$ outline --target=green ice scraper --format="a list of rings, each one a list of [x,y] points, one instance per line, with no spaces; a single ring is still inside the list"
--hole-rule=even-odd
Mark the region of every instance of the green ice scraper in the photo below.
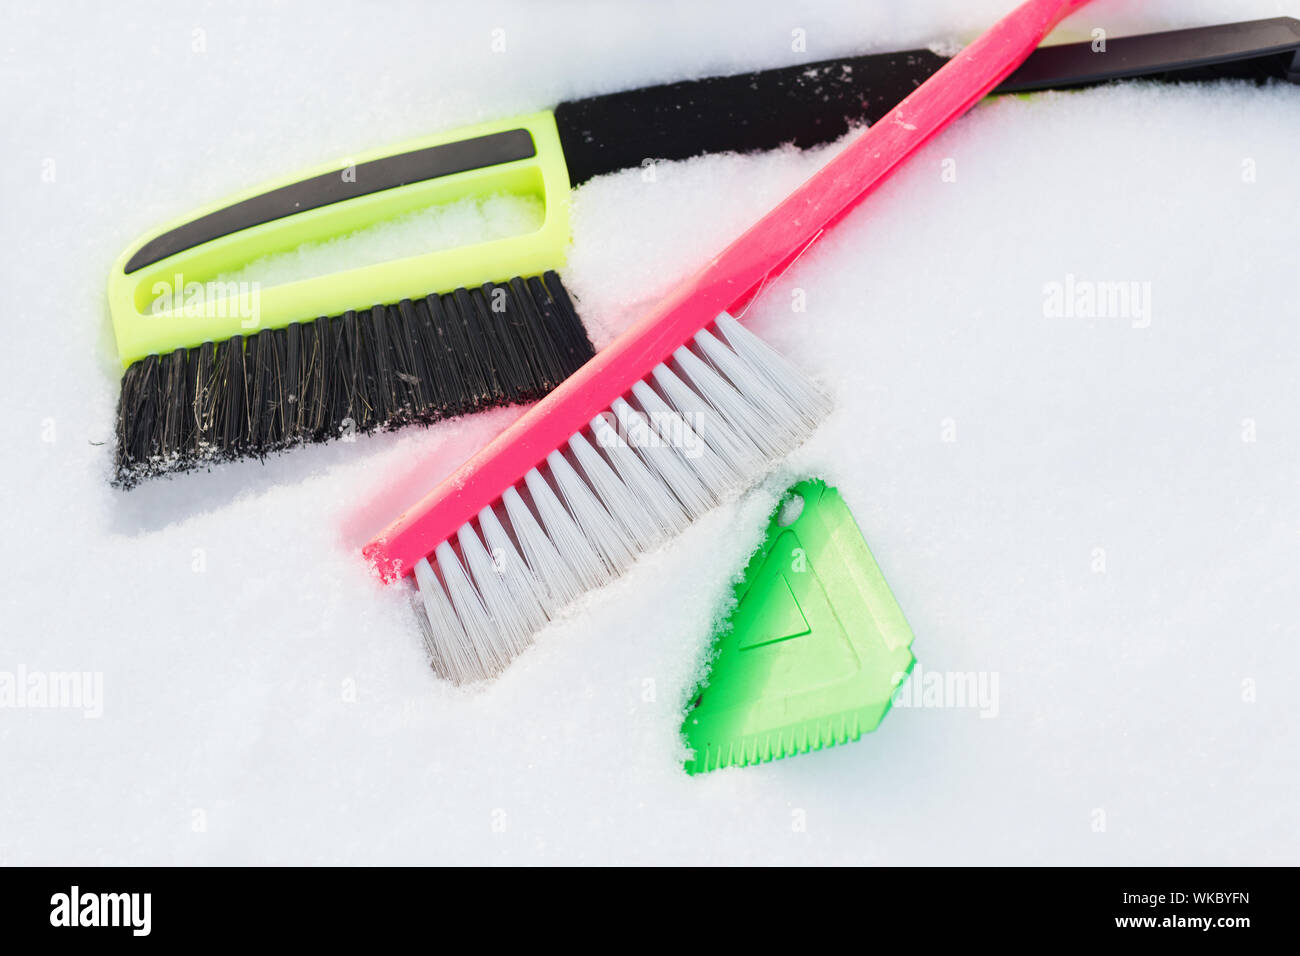
[[[736,607],[714,633],[715,659],[683,725],[683,735],[695,754],[685,765],[689,773],[757,763],[851,741],[876,728],[890,708],[892,696],[916,662],[909,648],[914,636],[839,491],[814,478],[794,484],[771,517],[762,545],[753,553],[735,590]]]

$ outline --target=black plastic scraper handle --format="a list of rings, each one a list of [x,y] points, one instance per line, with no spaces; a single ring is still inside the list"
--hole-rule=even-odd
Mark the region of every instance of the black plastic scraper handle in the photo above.
[[[1041,47],[995,91],[1009,93],[1095,84],[1117,79],[1167,75],[1169,79],[1188,80],[1224,77],[1263,79],[1276,75],[1295,82],[1300,81],[1300,20],[1283,17],[1109,39]]]

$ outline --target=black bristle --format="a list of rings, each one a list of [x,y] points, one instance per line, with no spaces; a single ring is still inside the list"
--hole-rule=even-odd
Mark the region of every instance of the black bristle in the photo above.
[[[271,395],[271,363],[273,330],[265,329],[248,338],[246,358],[248,365],[248,422],[244,438],[247,448],[265,449],[273,431],[268,421],[273,403]]]
[[[304,427],[304,440],[319,442],[330,439],[333,421],[331,417],[334,362],[332,348],[332,320],[327,317],[321,317],[308,326],[304,326],[304,374],[307,409]]]
[[[284,444],[285,416],[289,411],[283,391],[284,383],[284,360],[286,329],[261,330],[258,335],[257,367],[254,374],[261,389],[257,405],[253,407],[258,447],[264,452],[282,448]]]
[[[500,356],[491,328],[484,325],[476,312],[473,301],[465,287],[454,291],[451,296],[472,355],[482,373],[484,385],[485,405],[494,406],[504,404],[508,398],[497,366]]]
[[[130,487],[148,476],[200,466],[215,460],[256,457],[303,442],[322,442],[348,433],[417,422],[426,424],[488,407],[532,401],[547,393],[593,354],[586,332],[557,274],[493,283],[314,320],[143,358],[124,370],[118,407],[115,485]]]
[[[460,400],[462,405],[472,410],[489,406],[491,401],[491,393],[486,374],[478,362],[478,356],[469,338],[454,295],[439,295],[437,308],[433,312],[442,325],[447,337],[447,348],[461,386]]]
[[[293,413],[292,404],[286,391],[286,353],[288,332],[287,328],[275,329],[271,339],[272,352],[269,358],[272,376],[271,380],[270,399],[274,406],[270,415],[273,442],[276,449],[285,447],[289,425],[289,416]]]
[[[440,310],[437,296],[432,295],[414,305],[415,326],[430,373],[431,391],[429,412],[433,420],[453,415],[464,405],[460,395],[464,387],[457,373],[454,355],[452,354],[446,330],[435,320],[431,307]]]
[[[152,469],[159,464],[158,447],[158,434],[160,425],[159,390],[159,356],[152,355],[145,358],[137,393],[138,422],[137,426],[137,445],[142,451],[144,459]]]
[[[218,445],[216,398],[217,389],[216,382],[219,372],[216,355],[218,350],[213,342],[207,342],[194,351],[194,356],[191,361],[190,372],[194,382],[194,396],[192,408],[194,428],[188,453],[193,461],[203,460],[211,456]]]
[[[369,423],[370,427],[383,427],[400,417],[401,401],[396,388],[393,361],[387,333],[386,309],[382,306],[376,306],[360,316],[361,346],[367,378],[368,391],[373,400],[374,414]]]
[[[326,370],[329,397],[326,438],[339,437],[345,427],[355,430],[356,421],[353,415],[353,404],[358,385],[355,367],[344,337],[348,329],[347,316],[343,315],[329,320],[329,359]],[[339,432],[334,432],[334,423],[338,423]]]
[[[350,310],[341,316],[338,326],[334,329],[336,373],[338,389],[334,403],[335,414],[334,419],[340,430],[353,432],[368,430],[371,417],[371,404],[367,389],[368,382],[364,361],[364,353],[360,343],[360,328],[356,312]]]
[[[148,456],[147,445],[142,445],[139,437],[141,429],[145,427],[140,406],[140,386],[145,373],[145,363],[142,359],[129,365],[122,375],[116,422],[116,471],[119,482],[128,477],[131,483],[138,479],[140,470],[147,466]]]
[[[494,295],[495,286],[486,286],[482,289],[474,289],[469,295],[479,322],[493,342],[493,352],[497,357],[497,382],[505,402],[516,403],[534,400],[539,397],[531,368],[522,354],[522,343],[516,331],[507,324],[505,313],[505,289],[498,295]]]
[[[580,324],[578,329],[572,329],[572,319],[552,296],[540,277],[531,277],[526,282],[541,313],[549,335],[556,341],[566,377],[582,365],[592,354],[590,343]],[[569,312],[573,311],[570,303]]]
[[[245,437],[248,432],[248,417],[246,395],[247,374],[245,356],[244,337],[237,335],[223,343],[224,348],[219,355],[220,371],[218,375],[218,396],[220,404],[219,417],[221,430],[219,434],[220,452],[223,457],[237,457],[244,454]]]
[[[304,408],[302,390],[303,375],[302,352],[302,325],[296,322],[283,329],[282,384],[282,399],[284,403],[282,413],[283,428],[282,439],[285,447],[302,441]]]
[[[547,272],[546,289],[551,293],[558,312],[558,320],[557,333],[567,340],[571,365],[567,374],[571,374],[587,362],[594,354],[594,349],[569,296],[555,272]]]
[[[396,363],[396,374],[405,391],[409,421],[422,422],[428,421],[432,402],[430,396],[432,374],[426,363],[424,353],[419,340],[418,320],[415,314],[413,303],[407,298],[388,309],[389,334]]]
[[[463,388],[463,401],[467,409],[472,410],[488,407],[492,404],[492,390],[487,372],[482,368],[477,350],[469,335],[467,324],[461,316],[459,307],[453,294],[439,296],[436,307],[430,298],[431,311],[446,333],[451,355]]]
[[[261,418],[266,388],[266,370],[261,359],[266,343],[257,334],[245,337],[245,416],[242,423],[241,446],[247,454],[259,454],[262,449]]]
[[[200,407],[197,392],[198,384],[195,369],[199,359],[200,348],[190,348],[187,353],[185,368],[182,432],[181,438],[182,446],[182,457],[189,455],[195,446],[197,425],[195,410]]]
[[[575,362],[569,375],[594,355],[594,350],[578,315],[574,305],[558,274],[553,270],[548,270],[543,277],[545,287],[555,303],[559,314],[557,331],[568,343],[570,361]]]
[[[183,438],[185,413],[187,350],[179,347],[168,355],[159,357],[158,398],[159,406],[157,436],[157,451],[160,467],[166,468],[180,459],[184,447]]]
[[[227,457],[227,378],[228,353],[231,345],[231,340],[215,343],[213,370],[208,391],[209,396],[211,441],[208,451],[209,458],[222,458]]]
[[[393,428],[419,420],[425,404],[420,375],[410,333],[407,328],[398,304],[383,309],[386,334],[391,362],[392,386],[396,395],[399,409],[395,418],[389,421],[388,427]]]
[[[523,279],[515,278],[510,281],[512,307],[517,309],[526,334],[532,346],[530,353],[534,360],[535,373],[539,379],[543,390],[548,391],[554,388],[564,377],[563,369],[567,363],[562,361],[559,346],[548,331],[531,293]]]

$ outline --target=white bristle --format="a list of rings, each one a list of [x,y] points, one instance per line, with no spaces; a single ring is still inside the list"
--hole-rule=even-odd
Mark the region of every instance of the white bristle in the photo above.
[[[612,573],[619,573],[632,562],[634,556],[630,543],[587,483],[581,478],[563,455],[556,451],[547,456],[547,464],[576,523],[582,530],[586,539],[600,556]]]
[[[491,507],[480,510],[479,524],[494,566],[498,570],[511,597],[517,603],[519,612],[523,617],[529,634],[546,624],[546,591],[540,581],[533,575]]]
[[[451,603],[427,559],[421,558],[414,567],[414,574],[427,618],[426,637],[435,666],[441,674],[457,684],[474,677],[482,670]]]
[[[572,572],[515,488],[511,487],[503,494],[503,502],[512,528],[519,541],[527,566],[538,585],[539,596],[547,613],[555,611],[574,601],[581,593],[576,577]]]
[[[716,317],[717,328],[732,350],[784,397],[799,414],[807,426],[812,427],[829,412],[831,405],[829,398],[786,358],[756,335],[743,327],[734,317],[725,312]]]
[[[488,552],[472,526],[467,523],[459,529],[457,537],[461,552],[489,619],[496,623],[496,630],[505,643],[505,661],[511,659],[526,648],[536,627],[528,619],[528,605],[519,601],[510,591],[504,579],[504,570]]]
[[[502,493],[506,522],[490,507],[478,513],[479,532],[468,522],[455,535],[469,572],[447,541],[435,548],[436,569],[423,559],[413,569],[427,619],[428,642],[438,672],[456,683],[493,677],[527,646],[535,632],[583,592],[602,585],[741,484],[758,478],[764,464],[798,444],[830,406],[828,400],[789,363],[725,314],[717,319],[721,338],[703,332],[693,340],[700,354],[684,346],[673,355],[681,376],[664,364],[654,367],[649,380],[634,383],[630,391],[640,410],[621,397],[589,423],[595,445],[580,431],[523,477],[531,504],[513,486]]]
[[[597,416],[590,424],[599,446],[605,452],[633,500],[638,501],[653,517],[653,521],[661,528],[673,533],[684,527],[688,519],[684,507],[661,481],[654,476],[635,450],[620,436],[605,417]]]
[[[608,462],[580,433],[571,437],[568,443],[578,465],[586,476],[597,496],[605,505],[610,516],[633,546],[633,551],[647,551],[663,539],[663,529],[633,492],[615,472]]]
[[[620,398],[613,403],[613,411],[630,447],[635,450],[654,473],[655,480],[678,501],[685,511],[688,521],[697,518],[716,504],[716,499],[688,461],[683,459],[682,455],[657,434],[646,417]],[[702,440],[697,439],[697,447],[702,447]]]
[[[716,409],[694,391],[664,364],[653,369],[652,376],[667,401],[704,440],[705,445],[723,459],[738,476],[751,475],[763,459],[762,453],[745,433],[723,418]]]
[[[587,541],[569,513],[555,495],[544,477],[535,467],[525,475],[525,483],[542,524],[557,552],[574,574],[579,593],[600,586],[610,578],[603,562]]]
[[[801,423],[798,411],[758,373],[721,341],[706,330],[701,330],[693,339],[705,358],[734,385],[735,389],[757,408],[764,419],[771,423],[775,433],[780,435],[786,445],[797,442]]]
[[[683,458],[687,467],[697,475],[709,495],[711,507],[741,481],[741,473],[716,451],[675,411],[645,382],[636,382],[633,387],[633,395],[640,404],[659,443],[664,444]]]
[[[793,436],[786,426],[769,419],[760,412],[749,395],[742,395],[716,371],[684,346],[674,351],[674,358],[690,386],[736,430],[745,435],[753,445],[762,452],[764,458],[776,457],[784,453],[790,448]]]
[[[509,659],[503,639],[487,614],[477,590],[471,582],[448,542],[442,542],[435,550],[435,557],[448,595],[482,673],[487,676],[497,673]]]

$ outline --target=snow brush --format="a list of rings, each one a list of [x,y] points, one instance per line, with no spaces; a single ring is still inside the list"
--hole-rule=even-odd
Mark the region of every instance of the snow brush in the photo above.
[[[829,400],[791,364],[731,317],[922,146],[1003,80],[1060,20],[1088,0],[1028,0],[982,35],[752,227],[364,547],[363,554],[386,582],[414,575],[434,671],[456,683],[492,677],[502,671],[551,617],[585,591],[602,585],[713,505],[759,477],[766,464],[800,443],[830,409]]]
[[[594,349],[554,268],[563,262],[569,232],[566,196],[569,186],[551,113],[541,113],[414,141],[397,153],[374,154],[235,197],[152,234],[124,251],[110,274],[109,299],[119,356],[125,367],[117,413],[115,485],[131,487],[142,478],[353,433],[432,421],[488,407],[536,400],[592,357]],[[265,288],[226,279],[251,262],[437,206],[503,194],[535,200],[545,211],[537,228],[485,242],[431,251]]]
[[[489,406],[533,401],[591,356],[591,346],[558,274],[568,241],[568,187],[651,160],[684,159],[711,152],[751,152],[791,144],[803,148],[826,144],[883,115],[948,60],[927,49],[842,57],[782,68],[678,82],[567,101],[549,111],[439,134],[244,193],[141,238],[123,254],[111,272],[109,296],[123,377],[116,424],[115,484],[128,488],[146,477],[274,451],[353,432],[430,422]],[[1088,41],[1036,49],[993,93],[1077,87],[1140,76],[1173,81],[1227,76],[1299,78],[1300,22],[1285,17],[1109,39],[1103,56]],[[251,261],[429,207],[499,193],[538,199],[546,219],[530,233],[255,291],[219,279]]]

